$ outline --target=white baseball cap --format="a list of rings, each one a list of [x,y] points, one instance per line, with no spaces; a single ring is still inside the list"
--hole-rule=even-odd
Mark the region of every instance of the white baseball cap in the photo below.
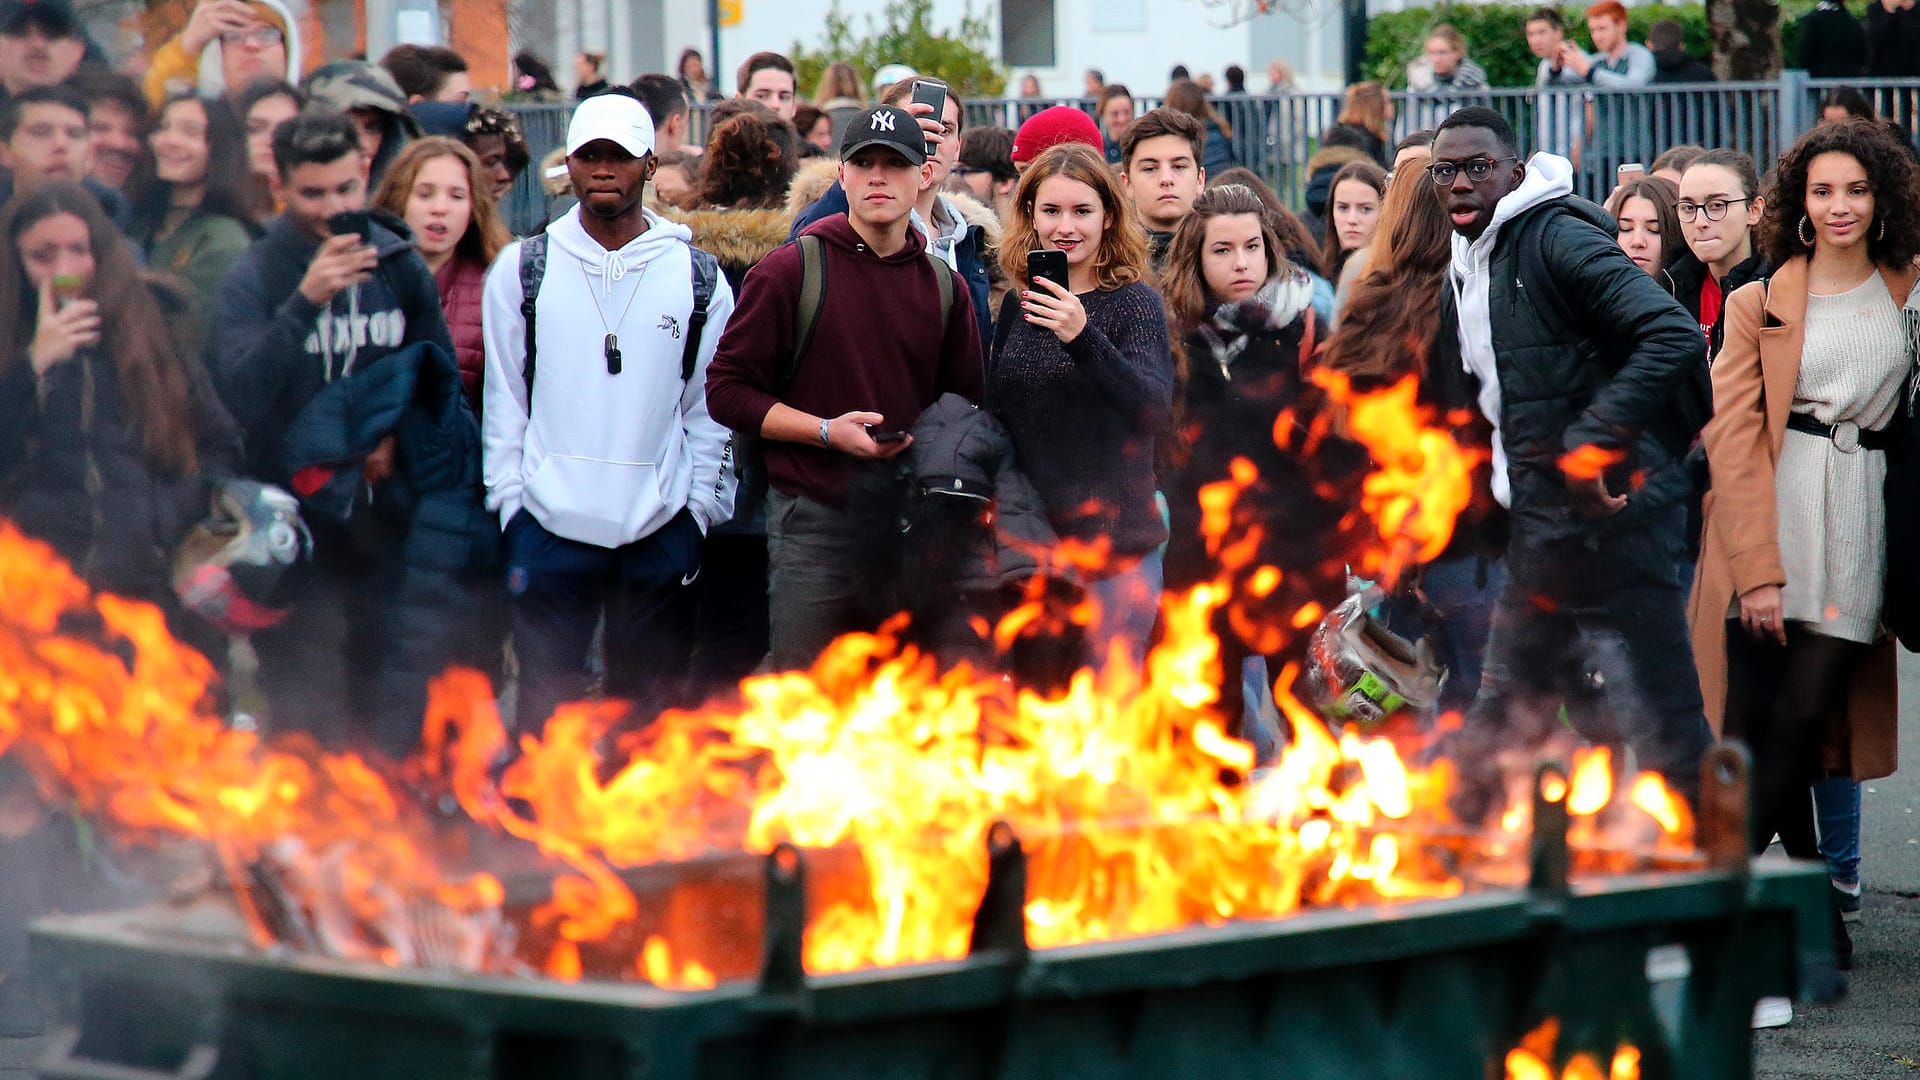
[[[603,139],[614,142],[636,158],[643,157],[653,152],[655,147],[655,128],[645,105],[636,98],[617,93],[602,93],[583,100],[574,110],[568,126],[566,148],[569,157],[589,143]]]

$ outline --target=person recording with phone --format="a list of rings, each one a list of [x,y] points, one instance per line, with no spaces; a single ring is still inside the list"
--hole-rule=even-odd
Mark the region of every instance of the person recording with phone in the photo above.
[[[912,445],[911,437],[879,442],[874,433],[906,432],[946,392],[980,402],[983,382],[980,342],[971,293],[948,264],[931,255],[909,216],[931,173],[927,132],[904,107],[884,105],[862,109],[843,133],[838,180],[850,199],[847,213],[828,215],[758,263],[744,278],[737,307],[707,373],[708,408],[714,420],[763,442],[770,490],[767,497],[771,652],[776,669],[805,668],[838,636],[866,628],[862,601],[874,587],[859,560],[848,556],[865,542],[851,491],[866,465],[895,457]]]
[[[1169,536],[1156,491],[1156,445],[1169,429],[1175,372],[1165,311],[1160,295],[1150,284],[1148,240],[1137,211],[1099,149],[1069,142],[1045,150],[1023,173],[1002,254],[1002,266],[1017,285],[998,312],[988,387],[988,404],[1010,432],[1020,468],[1036,485],[1060,539],[1108,553],[1085,572],[1100,611],[1088,635],[1091,662],[1105,663],[1114,643],[1123,643],[1139,670],[1154,626],[1163,576],[1161,546]]]
[[[273,151],[285,207],[221,280],[216,298],[214,377],[223,399],[247,437],[249,475],[307,497],[329,493],[333,475],[307,471],[291,450],[313,399],[417,344],[438,346],[455,380],[454,350],[433,278],[403,222],[387,212],[367,212],[369,163],[353,119],[332,110],[310,109],[274,130]],[[379,681],[369,675],[388,660],[383,595],[393,595],[406,537],[404,499],[418,493],[421,477],[409,476],[405,494],[386,482],[409,462],[429,459],[402,455],[391,430],[356,457],[360,481],[348,514],[306,514],[315,540],[315,563],[289,619],[252,637],[275,724],[325,735],[347,734],[339,725],[372,714]],[[478,488],[478,424],[470,445],[452,455],[471,454]]]
[[[916,196],[910,221],[926,242],[930,252],[956,270],[971,293],[982,343],[991,335],[991,314],[1004,292],[1006,281],[997,272],[997,247],[1002,229],[1000,218],[992,208],[968,196],[942,191],[958,162],[965,122],[963,103],[943,81],[926,77],[905,79],[881,90],[880,103],[899,106],[911,112],[928,136],[926,150],[930,172]],[[848,210],[847,192],[836,182],[796,216],[788,239],[792,240],[817,220]]]

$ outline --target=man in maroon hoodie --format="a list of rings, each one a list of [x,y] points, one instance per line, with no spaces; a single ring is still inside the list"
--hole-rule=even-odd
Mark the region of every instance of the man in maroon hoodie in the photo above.
[[[953,275],[945,263],[928,256],[922,236],[909,222],[927,164],[925,133],[908,109],[876,105],[853,118],[843,137],[839,178],[849,196],[849,211],[810,225],[801,235],[818,237],[824,254],[825,298],[803,355],[795,355],[803,260],[797,243],[780,248],[751,269],[708,374],[709,414],[734,431],[758,433],[767,446],[771,651],[777,669],[807,667],[836,636],[861,629],[858,601],[867,584],[848,553],[857,546],[848,500],[850,478],[860,462],[890,458],[904,451],[912,440],[892,437],[911,430],[923,410],[948,391],[978,402],[984,389],[981,346],[968,288],[955,278],[944,322],[939,275]]]

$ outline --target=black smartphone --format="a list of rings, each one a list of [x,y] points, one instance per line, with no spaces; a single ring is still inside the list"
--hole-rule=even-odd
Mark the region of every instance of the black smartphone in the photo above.
[[[917,79],[912,88],[911,102],[927,104],[932,107],[931,119],[937,124],[943,124],[944,110],[947,94],[946,87],[941,84]],[[926,154],[930,157],[935,155],[937,147],[933,142],[929,141],[926,146]]]
[[[876,443],[883,444],[899,443],[906,440],[910,433],[906,431],[878,431],[869,426],[867,430],[870,436]]]
[[[1040,249],[1027,252],[1027,272],[1030,283],[1043,279],[1054,281],[1064,289],[1069,289],[1068,280],[1068,264],[1066,252],[1054,249]]]
[[[328,220],[329,233],[334,236],[357,235],[365,242],[369,242],[369,213],[363,209],[356,211],[343,211],[330,216]]]

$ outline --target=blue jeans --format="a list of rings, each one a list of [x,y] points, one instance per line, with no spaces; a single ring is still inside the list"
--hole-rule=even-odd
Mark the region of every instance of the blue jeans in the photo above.
[[[1830,877],[1839,882],[1851,885],[1860,882],[1861,791],[1859,783],[1844,776],[1824,780],[1814,785],[1813,794],[1820,852],[1827,862]]]
[[[1477,554],[1433,562],[1425,567],[1420,581],[1426,604],[1424,610],[1416,601],[1393,598],[1382,608],[1389,628],[1403,637],[1432,639],[1449,674],[1438,703],[1440,712],[1464,712],[1472,705],[1480,686],[1495,606],[1509,579],[1504,559],[1482,560]],[[1485,583],[1481,583],[1482,565],[1485,569]]]
[[[1164,585],[1163,551],[1158,549],[1148,553],[1129,569],[1089,584],[1086,592],[1099,605],[1096,620],[1086,633],[1089,662],[1096,671],[1104,669],[1116,640],[1125,642],[1136,672],[1142,672],[1151,636],[1158,617],[1158,605]]]

